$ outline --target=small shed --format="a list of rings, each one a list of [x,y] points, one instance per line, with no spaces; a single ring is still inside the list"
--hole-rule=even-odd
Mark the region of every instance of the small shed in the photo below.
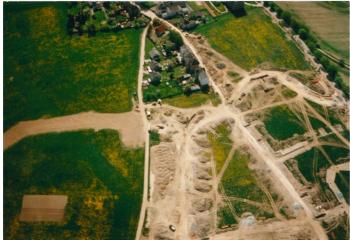
[[[201,90],[200,86],[196,84],[196,85],[191,86],[190,88],[191,92],[196,92]]]
[[[204,90],[208,90],[209,84],[208,76],[207,75],[204,69],[201,69],[199,72],[198,76],[198,80],[199,84],[203,91]]]

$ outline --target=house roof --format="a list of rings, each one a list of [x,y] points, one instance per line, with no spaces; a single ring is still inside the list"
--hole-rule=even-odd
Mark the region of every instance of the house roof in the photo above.
[[[206,73],[203,69],[201,69],[198,76],[198,80],[200,85],[203,86],[209,85],[208,77]]]
[[[158,26],[155,30],[156,32],[157,33],[164,33],[166,31],[166,27],[163,25]]]
[[[153,48],[149,53],[150,57],[153,58],[161,56],[160,55],[159,51],[155,48]]]

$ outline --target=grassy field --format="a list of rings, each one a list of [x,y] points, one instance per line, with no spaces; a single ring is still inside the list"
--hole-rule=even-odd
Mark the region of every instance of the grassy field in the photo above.
[[[231,13],[224,14],[218,17],[212,22],[198,27],[195,31],[205,36],[209,41],[213,48],[220,52],[237,64],[247,70],[251,70],[261,64],[267,63],[272,67],[292,69],[309,69],[308,63],[304,60],[304,56],[294,44],[286,39],[283,32],[271,22],[271,20],[261,9],[246,7],[247,15],[242,17],[236,18]]]
[[[217,212],[218,219],[217,223],[217,227],[219,228],[223,228],[223,227],[231,225],[236,224],[238,223],[231,212],[231,211],[228,205],[225,202],[225,206],[220,207]]]
[[[67,36],[66,31],[66,14],[67,8],[65,3],[5,3],[4,8],[4,130],[19,121],[76,113],[91,110],[102,112],[122,112],[131,110],[132,106],[131,98],[136,88],[138,65],[138,58],[141,29],[126,30],[115,33],[98,33],[95,37],[81,36]]]
[[[320,170],[322,168],[327,168],[331,165],[330,164],[320,150],[320,149],[314,147],[308,151],[296,157],[296,159],[298,163],[298,167],[300,171],[308,182],[314,183],[317,182],[316,175]]]
[[[215,161],[216,173],[218,174],[223,166],[228,155],[232,147],[232,141],[230,138],[230,134],[229,127],[227,123],[223,123],[219,125],[214,129],[214,132],[209,132],[208,134],[208,138],[211,144],[213,156]]]
[[[274,138],[278,140],[283,140],[287,139],[291,137],[295,134],[305,134],[306,130],[303,124],[297,117],[288,107],[289,106],[283,105],[285,106],[279,106],[271,108],[266,114],[264,121],[265,126],[267,130],[271,135]]]
[[[349,5],[345,2],[305,2],[301,3],[287,2],[279,2],[278,4],[284,9],[289,11],[300,21],[310,28],[311,31],[320,39],[321,47],[342,58],[347,62],[349,57],[349,20],[348,16],[349,12]]]
[[[263,201],[268,201],[263,191],[258,187],[256,183],[256,179],[252,170],[248,168],[249,155],[246,154],[237,150],[234,154],[232,159],[229,164],[221,180],[221,183],[224,189],[227,196],[232,196],[249,199],[250,200],[262,202]]]
[[[143,185],[143,170],[144,152],[142,148],[134,149],[126,149],[122,144],[117,131],[107,130],[96,132],[87,129],[86,131],[71,132],[33,136],[23,140],[4,152],[4,233],[5,239],[134,239],[136,231],[141,204]],[[21,207],[23,194],[59,194],[68,195],[68,202],[65,213],[65,220],[61,223],[31,223],[19,222],[19,215]]]
[[[350,197],[349,192],[349,188],[350,172],[348,171],[340,171],[336,176],[335,182],[339,189],[343,194],[344,197],[348,204],[349,204]]]
[[[182,95],[169,98],[163,100],[164,102],[170,105],[181,108],[188,108],[197,107],[207,103],[210,102],[215,106],[219,105],[221,102],[219,98],[216,94],[212,92],[208,94],[204,93],[196,93],[189,95],[191,96]]]

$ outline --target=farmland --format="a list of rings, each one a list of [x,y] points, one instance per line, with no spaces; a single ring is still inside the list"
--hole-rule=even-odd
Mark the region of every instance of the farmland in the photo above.
[[[287,139],[291,137],[295,134],[304,134],[306,130],[303,124],[291,110],[286,106],[279,106],[271,109],[267,112],[265,117],[264,122],[266,129],[271,135],[274,138],[278,140],[283,140]]]
[[[142,148],[134,149],[126,149],[122,144],[116,131],[106,130],[95,132],[91,130],[42,135],[30,137],[23,140],[9,149],[4,154],[4,235],[6,239],[28,239],[28,235],[35,239],[134,239],[142,197],[143,161],[144,156]],[[68,195],[68,204],[65,211],[65,220],[61,223],[31,223],[19,222],[18,218],[23,194],[59,194]]]
[[[197,28],[196,31],[206,37],[214,49],[223,54],[238,65],[248,70],[255,68],[262,64],[272,67],[294,69],[308,69],[309,67],[302,54],[292,42],[286,39],[283,32],[271,22],[270,18],[260,9],[256,8],[246,7],[247,11],[247,16],[240,17],[238,18],[229,13],[217,17],[215,21]]]
[[[219,173],[221,169],[224,164],[227,157],[232,147],[232,141],[230,138],[230,134],[231,132],[229,127],[227,123],[222,123],[216,127],[215,128],[213,132],[209,132],[208,134],[208,138],[211,144],[213,155],[213,157],[215,161],[215,165],[217,174]]]
[[[125,30],[115,33],[97,33],[95,37],[81,36],[68,36],[66,30],[66,12],[68,7],[63,3],[7,3],[4,8],[4,129],[8,128],[19,121],[70,114],[92,110],[99,112],[123,112],[131,110],[132,106],[131,98],[136,88],[138,65],[139,44],[141,29]]]
[[[348,16],[349,12],[347,3],[343,2],[305,2],[301,3],[285,2],[279,2],[278,4],[284,9],[289,11],[300,21],[310,28],[311,31],[320,39],[321,47],[342,58],[346,61],[348,61],[349,55],[349,21]]]

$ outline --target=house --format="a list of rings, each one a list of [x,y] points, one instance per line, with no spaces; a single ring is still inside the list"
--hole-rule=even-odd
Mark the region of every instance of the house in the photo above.
[[[162,36],[165,32],[166,31],[166,27],[163,25],[158,26],[156,29],[155,27],[155,32],[158,37]]]
[[[194,21],[190,21],[187,23],[185,23],[181,25],[181,29],[185,30],[186,31],[192,30],[197,27],[198,24]]]
[[[151,84],[152,84],[156,85],[160,83],[161,78],[161,74],[158,72],[153,72],[148,76],[150,76]]]
[[[184,45],[180,47],[180,54],[182,59],[182,63],[185,65],[187,73],[193,73],[198,69],[199,63],[193,54],[190,50],[189,48]]]
[[[171,6],[166,8],[166,12],[162,13],[162,18],[166,19],[170,19],[175,17],[176,16],[177,16],[179,9],[179,7],[177,6]]]
[[[161,71],[162,68],[161,67],[159,63],[155,61],[151,61],[150,66],[151,70],[155,72]]]
[[[200,86],[203,91],[207,91],[209,88],[209,82],[208,77],[204,69],[201,69],[199,72],[198,77],[198,81]]]
[[[159,51],[155,48],[153,48],[149,53],[150,57],[152,60],[159,61],[160,59],[160,55]]]

